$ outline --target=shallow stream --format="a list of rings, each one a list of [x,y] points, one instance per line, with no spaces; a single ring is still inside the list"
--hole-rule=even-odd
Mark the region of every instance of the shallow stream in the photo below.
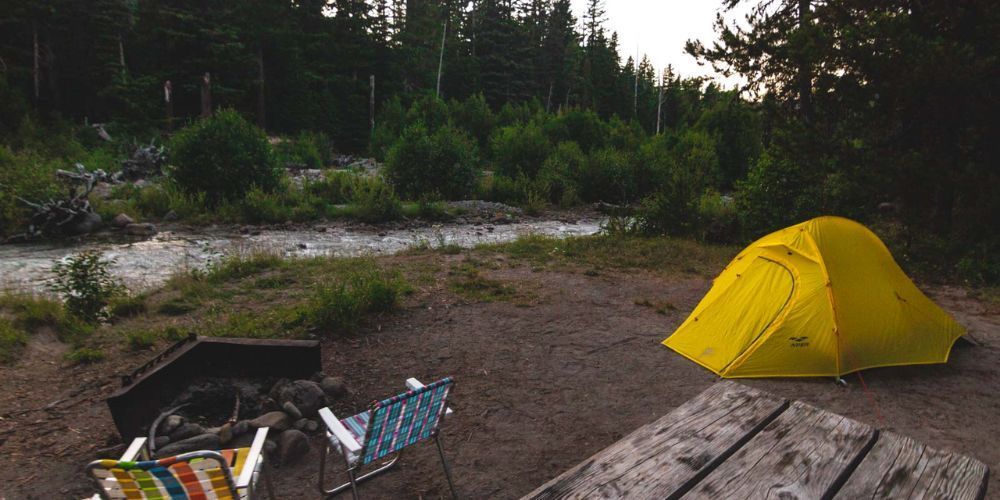
[[[591,235],[600,231],[603,219],[584,218],[574,221],[544,220],[492,225],[486,224],[448,224],[400,229],[354,228],[327,226],[289,230],[265,229],[245,234],[229,229],[207,229],[203,230],[179,229],[164,231],[148,239],[123,239],[117,236],[98,236],[70,243],[37,243],[0,245],[0,290],[4,289],[43,294],[54,262],[84,250],[96,250],[114,261],[112,272],[134,292],[159,286],[174,273],[188,269],[201,269],[231,252],[251,250],[274,251],[289,257],[382,255],[391,254],[419,245],[437,246],[442,244],[472,247],[481,244],[511,241],[522,235],[533,234],[560,237]]]

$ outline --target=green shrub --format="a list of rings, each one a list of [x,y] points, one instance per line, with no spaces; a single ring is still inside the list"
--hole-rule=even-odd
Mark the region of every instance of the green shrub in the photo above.
[[[434,221],[446,220],[451,218],[444,203],[442,203],[436,193],[430,193],[421,196],[418,201],[417,210],[417,216],[425,220]]]
[[[172,159],[175,167],[171,175],[181,188],[189,194],[204,193],[205,199],[214,206],[226,199],[232,200],[241,199],[254,185],[269,193],[279,186],[280,177],[274,153],[264,132],[246,120],[234,110],[222,110],[213,116],[199,121],[177,133],[171,143]]]
[[[591,152],[582,166],[576,180],[579,195],[584,201],[593,202],[627,203],[635,199],[637,192],[633,158],[630,154],[612,149],[599,149]]]
[[[352,197],[352,201],[355,205],[355,214],[360,220],[372,223],[385,222],[399,219],[402,215],[402,205],[391,186],[377,178],[372,178],[366,181],[360,180],[356,183]]]
[[[489,141],[496,123],[496,119],[482,94],[476,94],[462,101],[451,101],[449,105],[452,123],[458,128],[467,132],[476,142],[479,148],[484,151],[489,147]]]
[[[609,134],[608,127],[595,112],[588,110],[572,109],[561,114],[548,121],[545,125],[545,132],[551,142],[557,144],[561,142],[575,142],[586,152],[605,147]]]
[[[563,142],[558,144],[546,160],[538,174],[538,180],[544,183],[548,188],[548,195],[549,201],[565,206],[570,206],[579,203],[576,180],[579,174],[583,170],[587,157],[576,142]]]
[[[351,173],[340,171],[330,170],[324,173],[324,178],[320,180],[305,183],[302,190],[309,195],[320,199],[327,203],[334,204],[341,204],[348,203],[352,197],[356,175]]]
[[[9,363],[17,359],[26,344],[28,340],[27,334],[21,330],[17,329],[7,320],[0,318],[0,362],[5,363]]]
[[[475,147],[465,133],[450,126],[443,126],[430,135],[422,126],[407,128],[397,143],[390,149],[384,170],[386,176],[402,196],[414,199],[424,194],[435,193],[447,199],[463,199],[473,190],[477,173],[475,154]]]
[[[66,355],[66,359],[76,364],[91,364],[103,361],[106,357],[105,353],[98,349],[82,347],[72,351]]]
[[[715,190],[709,189],[698,198],[696,211],[697,231],[695,235],[699,240],[717,243],[732,243],[740,240],[740,236],[735,204],[731,198],[723,196]]]
[[[318,143],[323,140],[320,136],[303,132],[292,139],[286,138],[279,143],[276,148],[276,153],[281,165],[286,166],[290,164],[302,165],[308,168],[317,169],[324,167],[324,158]]]
[[[513,125],[501,128],[495,132],[491,140],[491,147],[494,170],[497,174],[513,177],[524,175],[530,178],[535,177],[548,156],[551,149],[551,145],[539,126],[532,123],[521,125]]]
[[[26,151],[16,153],[6,146],[0,144],[0,235],[10,235],[24,229],[31,212],[30,208],[17,198],[20,197],[34,202],[44,201],[62,191],[55,180],[54,171],[64,165],[57,161],[46,160],[34,153]]]
[[[376,120],[376,124],[369,146],[369,153],[378,160],[385,160],[392,145],[396,143],[405,125],[406,112],[398,95],[394,95],[383,106]]]
[[[122,293],[126,288],[110,274],[109,267],[114,262],[105,260],[98,251],[84,251],[63,261],[56,261],[52,270],[55,275],[53,282],[49,284],[49,288],[63,297],[67,311],[72,315],[88,323],[94,323],[107,318],[106,308],[114,297]]]

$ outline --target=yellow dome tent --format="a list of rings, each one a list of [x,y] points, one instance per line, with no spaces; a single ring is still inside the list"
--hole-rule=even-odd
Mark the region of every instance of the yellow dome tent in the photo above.
[[[946,362],[953,343],[966,331],[921,292],[901,270],[879,238],[859,223],[839,217],[821,217],[766,235],[742,251],[714,281],[713,287],[676,331],[662,344],[725,378],[758,377],[837,376],[872,367]]]

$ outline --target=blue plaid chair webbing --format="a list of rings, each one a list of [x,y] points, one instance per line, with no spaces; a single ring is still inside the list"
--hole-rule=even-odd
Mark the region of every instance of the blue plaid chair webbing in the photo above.
[[[372,406],[365,431],[365,435],[362,464],[368,464],[434,435],[446,406],[447,397],[454,381],[449,377],[429,384],[419,390],[409,391],[376,403]]]

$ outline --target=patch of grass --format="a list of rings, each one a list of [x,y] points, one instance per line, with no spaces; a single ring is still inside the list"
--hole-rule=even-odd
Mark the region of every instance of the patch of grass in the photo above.
[[[255,289],[278,289],[287,287],[295,283],[294,279],[288,276],[270,276],[259,278],[253,281],[252,286]]]
[[[147,312],[146,296],[140,294],[134,295],[129,294],[127,295],[123,294],[112,299],[109,305],[109,312],[113,318],[128,318],[138,316]]]
[[[66,359],[76,364],[91,364],[103,361],[107,357],[103,351],[93,348],[81,347],[72,351],[66,355]]]
[[[218,283],[240,279],[285,265],[286,260],[276,253],[259,249],[251,249],[237,251],[211,267],[205,276],[209,282]]]
[[[159,338],[158,332],[147,330],[142,330],[125,333],[127,334],[125,335],[128,348],[132,351],[138,351],[147,350],[151,348]]]
[[[191,301],[191,299],[183,297],[178,297],[165,301],[159,305],[156,310],[158,313],[170,316],[178,316],[190,313],[198,309],[199,304]]]
[[[351,259],[344,262],[353,268],[335,283],[319,287],[310,300],[303,314],[311,326],[327,335],[353,331],[364,316],[388,311],[396,307],[402,295],[412,290],[398,272],[390,272],[380,269],[375,261]]]
[[[467,264],[448,272],[452,276],[448,283],[449,290],[464,298],[478,302],[509,301],[517,296],[517,289],[499,281],[488,278],[482,275],[477,267]]]
[[[665,237],[646,237],[611,235],[601,235],[561,239],[537,235],[526,235],[512,242],[478,247],[479,250],[497,251],[516,259],[524,260],[537,265],[548,264],[576,264],[592,268],[629,269],[646,269],[664,273],[694,273],[708,277],[715,276],[738,251],[738,247],[719,245],[703,244],[690,240]]]
[[[634,301],[635,305],[653,308],[659,314],[664,315],[677,310],[676,306],[669,302],[665,301],[655,303],[646,298],[641,299],[637,299]]]
[[[0,297],[0,308],[10,313],[14,319],[14,324],[17,328],[33,332],[43,327],[57,328],[64,320],[66,315],[61,303],[56,300],[46,297],[23,294],[7,294]]]
[[[22,351],[28,340],[27,334],[21,330],[16,328],[8,321],[0,319],[0,362],[5,363],[10,363],[17,359]]]

